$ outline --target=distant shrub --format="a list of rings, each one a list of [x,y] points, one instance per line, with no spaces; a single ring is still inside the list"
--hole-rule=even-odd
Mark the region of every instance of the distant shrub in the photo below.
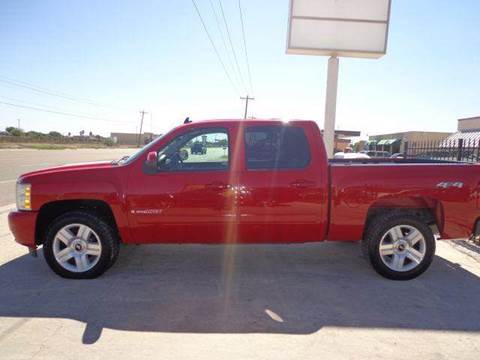
[[[107,146],[113,146],[114,144],[114,142],[112,138],[105,138],[104,143]]]
[[[22,129],[14,127],[8,127],[5,129],[10,135],[15,136],[21,136],[25,133],[24,132]]]
[[[28,131],[25,135],[28,137],[32,138],[36,138],[36,139],[45,137],[46,135],[40,132],[34,131]]]
[[[56,131],[50,131],[48,134],[50,137],[59,138],[63,137],[62,134]]]

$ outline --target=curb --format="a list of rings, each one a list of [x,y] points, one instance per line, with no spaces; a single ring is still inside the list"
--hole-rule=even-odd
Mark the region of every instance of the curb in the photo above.
[[[16,208],[16,204],[15,203],[11,203],[13,204],[10,204],[3,206],[0,207],[0,214],[2,214],[12,211],[10,210],[14,210]]]

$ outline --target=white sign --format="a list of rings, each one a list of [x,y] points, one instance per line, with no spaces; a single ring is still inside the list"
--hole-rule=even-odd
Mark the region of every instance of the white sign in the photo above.
[[[386,53],[390,12],[391,0],[290,0],[290,7],[287,46],[287,54],[321,55],[334,56],[359,57],[377,58],[382,56]]]

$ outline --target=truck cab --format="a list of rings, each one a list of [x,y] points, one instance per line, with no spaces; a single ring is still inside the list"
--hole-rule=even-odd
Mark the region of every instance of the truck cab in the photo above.
[[[205,122],[193,123],[167,135],[158,148],[149,149],[145,155],[151,157],[148,163],[140,161],[132,166],[126,191],[126,203],[128,210],[132,241],[137,242],[244,243],[295,242],[316,241],[324,239],[326,228],[327,194],[327,177],[325,157],[320,150],[318,127],[312,123],[305,122],[291,123],[287,126],[279,121],[247,123],[224,120],[221,125],[217,122]],[[190,142],[197,142],[199,138],[207,141],[209,152],[182,160],[181,151]]]

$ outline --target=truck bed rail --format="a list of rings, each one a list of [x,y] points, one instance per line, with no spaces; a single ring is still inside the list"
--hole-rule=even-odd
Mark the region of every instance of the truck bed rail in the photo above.
[[[410,158],[373,158],[367,159],[363,158],[353,159],[329,159],[329,164],[347,164],[351,163],[358,164],[390,164],[394,163],[403,164],[469,164],[466,162],[462,162],[451,160],[422,159]]]

